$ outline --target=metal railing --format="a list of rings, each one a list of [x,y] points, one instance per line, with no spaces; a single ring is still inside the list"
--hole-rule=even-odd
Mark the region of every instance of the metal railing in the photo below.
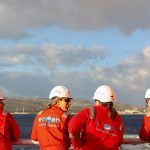
[[[33,141],[29,139],[18,139],[20,140],[14,141],[11,143],[14,145],[38,145],[39,143],[35,141]]]
[[[131,137],[132,138],[124,138],[122,142],[122,144],[137,144],[150,143],[150,141],[144,141],[139,138],[140,137],[135,138]],[[38,142],[33,141],[29,139],[20,139],[18,140],[13,142],[13,145],[38,145]]]

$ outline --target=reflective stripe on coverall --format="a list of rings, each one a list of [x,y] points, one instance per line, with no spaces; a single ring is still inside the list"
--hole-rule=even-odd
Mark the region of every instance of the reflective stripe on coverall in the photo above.
[[[81,111],[73,118],[72,119],[69,125],[69,133],[72,143],[73,147],[77,150],[118,150],[120,146],[121,142],[123,138],[123,134],[124,130],[122,120],[118,113],[116,114],[116,118],[112,121],[109,117],[109,111],[106,107],[102,106],[94,106],[95,110],[95,114],[93,119],[91,119],[91,109],[89,108],[84,109]]]
[[[47,149],[54,150],[68,150],[69,146],[70,148],[71,143],[68,132],[68,123],[70,120],[71,116],[69,115],[68,115],[57,106],[53,106],[52,108],[48,109],[46,109],[37,114],[35,118],[31,134],[31,139],[37,141],[39,141],[40,146],[40,150],[49,150]]]

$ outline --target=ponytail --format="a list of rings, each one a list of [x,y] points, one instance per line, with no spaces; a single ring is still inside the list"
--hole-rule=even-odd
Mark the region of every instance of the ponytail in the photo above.
[[[113,107],[113,102],[104,102],[106,103],[102,102],[101,101],[101,105],[109,109],[109,116],[111,120],[114,120],[116,116],[116,111]]]

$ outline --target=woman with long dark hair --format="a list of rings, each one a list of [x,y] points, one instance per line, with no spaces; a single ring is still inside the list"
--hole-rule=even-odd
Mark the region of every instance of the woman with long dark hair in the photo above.
[[[94,94],[95,106],[91,108],[86,108],[82,110],[73,118],[72,119],[69,125],[69,135],[71,139],[72,144],[75,150],[119,150],[120,148],[121,142],[123,138],[123,131],[124,133],[123,123],[121,117],[113,107],[113,103],[116,98],[116,97],[115,93],[111,87],[106,85],[101,85],[103,86],[98,87]]]

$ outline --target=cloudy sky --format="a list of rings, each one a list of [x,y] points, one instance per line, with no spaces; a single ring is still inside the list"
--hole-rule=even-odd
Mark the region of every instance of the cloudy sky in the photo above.
[[[114,88],[117,94],[117,101],[122,103],[129,104],[144,105],[144,95],[147,88],[150,87],[150,8],[150,0],[83,0],[0,0],[0,88],[9,96],[36,97],[47,98],[51,89],[56,85],[65,85],[70,89],[74,98],[78,98],[92,100],[93,94],[97,87],[103,84],[109,84]]]

